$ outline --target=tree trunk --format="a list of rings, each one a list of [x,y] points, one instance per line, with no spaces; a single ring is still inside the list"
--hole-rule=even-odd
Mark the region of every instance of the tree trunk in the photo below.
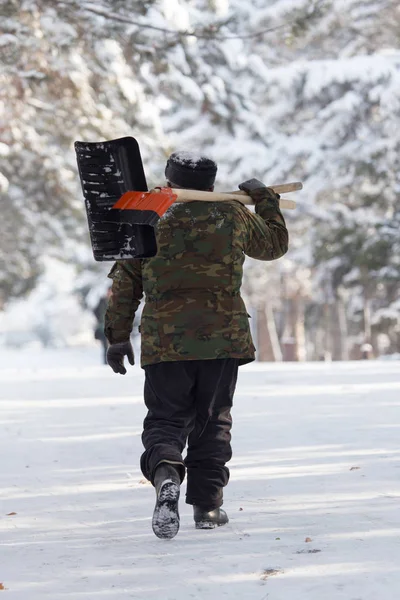
[[[274,362],[275,359],[273,343],[271,337],[271,332],[267,316],[267,310],[266,305],[262,307],[258,307],[257,312],[257,359],[262,362]]]
[[[295,320],[294,328],[296,343],[296,349],[297,361],[303,362],[306,361],[305,325],[304,310],[304,301],[300,294],[297,295],[294,300],[295,310],[294,316]]]
[[[284,361],[306,361],[306,355],[305,331],[304,318],[304,301],[300,294],[298,294],[286,300],[287,308],[285,312],[286,320],[285,328],[281,343]]]
[[[323,355],[325,361],[332,361],[332,334],[331,336],[332,328],[332,323],[330,306],[328,302],[325,302],[324,307],[324,319],[323,317],[325,334]]]
[[[330,318],[330,334],[332,345],[332,358],[334,361],[345,360],[349,359],[347,344],[347,321],[345,307],[343,300],[338,295],[334,305],[331,305]]]
[[[272,353],[275,361],[280,362],[282,361],[282,352],[276,326],[273,309],[270,302],[266,302],[265,307],[265,314],[271,345]]]

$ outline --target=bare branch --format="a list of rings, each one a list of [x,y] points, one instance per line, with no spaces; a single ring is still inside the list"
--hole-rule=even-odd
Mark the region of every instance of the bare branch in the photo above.
[[[133,20],[120,14],[114,13],[90,4],[84,4],[79,7],[83,10],[116,21],[127,24],[136,26],[142,29],[148,29],[179,37],[195,37],[199,39],[212,39],[218,41],[222,41],[232,39],[248,39],[260,37],[265,34],[290,26],[290,22],[248,34],[234,35],[217,35],[216,33],[223,24],[206,27],[202,31],[196,30],[179,31],[165,28]]]

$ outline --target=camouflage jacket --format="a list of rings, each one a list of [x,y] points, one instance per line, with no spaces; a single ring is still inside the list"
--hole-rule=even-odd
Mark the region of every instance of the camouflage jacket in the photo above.
[[[116,261],[109,274],[112,282],[112,293],[106,313],[105,332],[110,344],[129,340],[135,313],[144,292],[145,301],[139,330],[141,334],[141,367],[164,361],[211,359],[232,357],[240,359],[241,364],[254,360],[255,349],[252,341],[246,309],[240,293],[245,255],[264,261],[274,260],[286,253],[288,246],[288,234],[282,214],[271,202],[264,200],[256,204],[256,215],[238,201],[175,203],[157,223],[157,256],[146,259],[135,259]]]

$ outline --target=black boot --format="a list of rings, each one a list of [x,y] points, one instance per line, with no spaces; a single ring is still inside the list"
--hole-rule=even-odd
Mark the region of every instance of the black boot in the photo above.
[[[152,525],[153,531],[157,537],[164,539],[170,539],[176,536],[178,532],[180,523],[178,505],[181,479],[178,471],[171,463],[163,462],[156,468],[154,479],[154,483],[157,498],[152,521]]]
[[[194,506],[194,517],[195,525],[196,529],[210,529],[227,524],[229,521],[228,517],[226,513],[223,509],[219,508],[208,510],[198,506]]]

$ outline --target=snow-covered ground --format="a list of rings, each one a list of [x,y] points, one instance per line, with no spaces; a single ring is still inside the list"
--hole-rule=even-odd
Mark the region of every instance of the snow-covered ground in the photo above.
[[[190,507],[181,502],[181,532],[170,542],[155,538],[150,528],[155,491],[143,480],[138,464],[141,451],[141,426],[145,411],[142,401],[143,372],[136,366],[123,378],[100,364],[100,349],[0,352],[0,578],[6,596],[18,600],[71,599],[220,600],[395,600],[400,588],[400,363],[383,361],[334,364],[254,364],[242,368],[235,403],[231,481],[225,493],[225,505],[231,520],[229,525],[218,530],[197,532],[193,526]]]

